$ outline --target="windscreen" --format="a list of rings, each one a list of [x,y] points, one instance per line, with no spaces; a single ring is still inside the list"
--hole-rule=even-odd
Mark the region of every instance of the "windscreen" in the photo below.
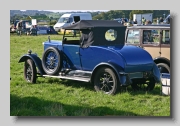
[[[69,23],[73,22],[73,19],[70,17],[71,18],[67,17],[61,17],[58,21],[58,23]]]

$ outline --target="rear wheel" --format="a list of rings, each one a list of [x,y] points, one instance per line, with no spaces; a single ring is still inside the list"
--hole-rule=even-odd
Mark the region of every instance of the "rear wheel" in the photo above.
[[[132,89],[140,91],[152,91],[153,90],[155,86],[155,82],[154,78],[151,78],[151,79],[143,84],[142,83],[138,84],[137,82],[133,82],[131,86],[132,88]]]
[[[160,71],[160,73],[170,73],[170,68],[167,64],[163,63],[158,63],[157,65]]]
[[[24,66],[24,77],[26,81],[32,83],[36,83],[36,78],[37,78],[36,74],[37,76],[37,72],[34,62],[30,59],[29,59],[25,61]]]
[[[95,74],[94,81],[94,87],[96,91],[102,91],[106,94],[115,94],[117,92],[118,86],[118,81],[116,76],[112,69],[103,67],[104,68],[100,68]]]

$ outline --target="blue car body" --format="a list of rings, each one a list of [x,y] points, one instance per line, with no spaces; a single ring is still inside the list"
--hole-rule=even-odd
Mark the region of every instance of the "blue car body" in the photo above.
[[[82,20],[71,26],[64,27],[66,34],[66,30],[83,30],[81,31],[89,29],[88,34],[85,34],[88,39],[86,39],[86,44],[82,44],[80,40],[70,40],[69,43],[65,34],[62,41],[50,40],[43,42],[44,48],[44,52],[42,60],[37,55],[30,53],[25,55],[21,57],[19,62],[23,62],[30,58],[33,61],[38,70],[39,76],[50,77],[55,77],[63,79],[67,79],[97,83],[95,82],[102,78],[105,79],[101,82],[105,85],[105,80],[110,83],[110,80],[112,80],[114,86],[112,91],[104,91],[110,94],[113,94],[117,91],[114,87],[119,86],[124,86],[133,85],[134,83],[138,83],[142,84],[149,80],[153,80],[153,83],[160,83],[160,73],[150,54],[146,51],[141,48],[134,46],[128,45],[124,45],[124,39],[126,27],[122,25],[115,21],[84,21]],[[110,29],[115,29],[116,40],[111,41],[104,39],[104,32]],[[109,78],[115,78],[107,80],[107,77],[101,77],[109,72]],[[105,71],[100,78],[97,78],[98,74],[101,74],[100,70]],[[96,90],[101,89],[96,85]],[[118,81],[116,85],[116,80]]]

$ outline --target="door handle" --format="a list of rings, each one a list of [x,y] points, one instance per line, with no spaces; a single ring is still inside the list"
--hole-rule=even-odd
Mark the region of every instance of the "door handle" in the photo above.
[[[76,54],[79,54],[79,52],[76,52]]]

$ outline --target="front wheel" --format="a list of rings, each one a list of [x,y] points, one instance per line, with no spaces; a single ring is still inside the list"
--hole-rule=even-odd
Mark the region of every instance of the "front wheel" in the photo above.
[[[59,71],[62,65],[62,62],[60,52],[58,51],[59,50],[53,47],[50,47],[46,49],[43,54],[42,60],[42,64],[43,70],[44,70],[46,74],[53,75],[57,74]]]
[[[117,92],[118,86],[118,80],[115,74],[112,69],[103,67],[104,68],[100,68],[96,73],[94,79],[94,87],[96,91],[102,91],[106,94],[115,94]]]
[[[37,76],[37,72],[34,62],[30,59],[29,59],[25,61],[24,66],[24,77],[26,81],[32,83],[36,83],[36,78],[37,78],[36,74]]]
[[[153,90],[155,86],[155,82],[154,78],[151,78],[149,81],[145,82],[143,83],[145,84],[140,83],[140,84],[136,82],[133,82],[131,85],[132,89],[140,91],[152,91]]]

